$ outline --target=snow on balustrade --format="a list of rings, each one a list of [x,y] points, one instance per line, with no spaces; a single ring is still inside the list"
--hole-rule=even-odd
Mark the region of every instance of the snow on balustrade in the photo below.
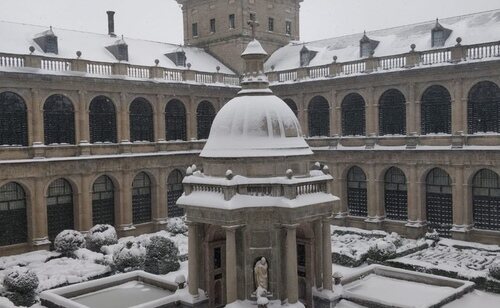
[[[183,76],[182,71],[166,70],[163,72],[163,76],[165,80],[174,81],[183,81]]]
[[[91,74],[102,75],[112,75],[112,65],[107,64],[89,63],[87,65],[87,73]]]
[[[41,69],[53,71],[71,71],[71,62],[67,61],[59,60],[50,60],[42,59],[41,62]]]
[[[359,60],[358,62],[354,62],[348,63],[342,65],[342,72],[346,75],[359,73],[363,73],[366,69],[366,62],[364,61],[360,62]]]
[[[422,65],[427,65],[442,63],[447,63],[451,61],[451,51],[449,50],[437,50],[433,51],[422,52],[421,57],[420,61]]]
[[[127,75],[130,77],[137,78],[148,79],[150,75],[150,73],[149,68],[135,67],[128,67],[127,70]]]
[[[312,78],[318,78],[325,77],[330,75],[330,67],[328,66],[324,66],[320,67],[314,67],[309,69],[309,77]]]
[[[239,86],[240,82],[239,78],[235,76],[232,76],[224,75],[223,79],[223,83],[226,84],[230,85]]]
[[[24,58],[20,57],[8,56],[0,56],[0,66],[9,67],[24,67]]]
[[[258,185],[247,186],[247,195],[256,196],[272,196],[273,194],[272,186]]]
[[[296,191],[297,195],[300,195],[309,194],[322,192],[326,193],[327,191],[326,187],[326,183],[322,182],[324,183],[307,183],[299,185],[296,187]]]
[[[278,78],[279,78],[279,82],[293,81],[297,80],[297,71],[288,71],[284,72],[280,72]]]
[[[223,193],[223,187],[214,185],[207,185],[195,184],[192,186],[193,191],[212,192],[217,193]]]
[[[379,61],[379,68],[385,70],[401,68],[404,68],[406,65],[406,57],[407,56],[403,55],[401,56],[389,57],[385,58],[381,58]]]
[[[195,81],[199,83],[214,83],[214,80],[213,75],[205,73],[196,73],[195,76]]]
[[[496,43],[486,45],[472,46],[468,47],[467,50],[467,59],[471,60],[478,59],[497,57],[500,57],[500,42],[494,42]]]

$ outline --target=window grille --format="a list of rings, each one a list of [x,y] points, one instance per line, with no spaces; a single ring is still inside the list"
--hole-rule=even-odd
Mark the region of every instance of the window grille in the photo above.
[[[365,135],[365,102],[362,96],[356,93],[352,93],[347,95],[342,102],[341,108],[342,110],[342,134],[345,136],[360,136]]]
[[[404,95],[400,91],[393,89],[387,91],[382,95],[380,99],[379,110],[379,115],[380,135],[406,135],[406,103]]]
[[[130,108],[130,124],[130,137],[132,142],[137,141],[147,141],[154,142],[153,111],[151,105],[148,101],[143,98],[137,98],[131,103]]]
[[[177,100],[172,100],[167,103],[165,111],[166,131],[166,141],[175,140],[187,140],[186,127],[186,111],[184,105],[181,101]]]
[[[366,176],[362,169],[356,166],[350,169],[347,175],[347,199],[348,205],[349,215],[353,216],[366,217],[367,215],[367,189]]]
[[[27,206],[26,199],[26,195],[24,190],[18,183],[11,182],[0,187],[0,246],[10,245],[24,243],[28,241],[27,230],[27,214],[26,210]]]
[[[23,99],[18,95],[12,92],[4,92],[0,94],[0,145],[7,145],[28,146],[28,134],[27,111],[26,105]]]
[[[491,170],[483,169],[478,172],[474,177],[472,186],[473,198],[473,212],[474,228],[488,230],[500,231],[500,186],[498,174]]]
[[[315,96],[309,104],[308,117],[309,115],[309,136],[313,137],[316,136],[329,136],[330,126],[330,116],[329,103],[324,97],[320,96]]]
[[[92,207],[93,225],[100,224],[108,224],[114,226],[115,224],[115,217],[114,212],[115,208],[114,187],[112,180],[107,176],[101,176],[93,183],[92,198]]]
[[[45,143],[46,145],[53,144],[75,144],[75,129],[74,108],[72,102],[67,97],[57,94],[49,97],[44,104],[44,123]]]
[[[230,14],[229,17],[229,28],[231,29],[235,29],[235,16],[234,14]]]
[[[451,230],[453,223],[452,200],[452,194],[451,179],[445,171],[439,168],[435,168],[428,173],[426,180],[426,210],[428,223],[429,227],[435,230],[443,237],[451,237]]]
[[[439,133],[451,134],[451,97],[447,89],[441,86],[430,86],[424,93],[422,97],[421,108],[421,128],[422,134]]]
[[[213,121],[216,115],[215,109],[211,103],[207,101],[202,101],[197,108],[197,138],[200,140],[204,139],[208,139]]]
[[[407,211],[408,213],[407,192],[406,178],[404,174],[400,169],[395,167],[391,167],[385,174],[384,185],[384,191],[385,211],[387,219],[402,221],[406,221],[408,218]]]
[[[108,97],[102,96],[98,96],[92,100],[89,109],[90,140],[91,143],[102,142],[108,142],[115,143],[117,142],[116,123],[116,114],[115,107],[113,103]]]
[[[133,223],[137,224],[149,222],[152,220],[152,201],[151,194],[152,196],[151,182],[149,177],[145,172],[141,172],[134,178],[132,188],[132,199],[133,219]]]
[[[73,199],[73,191],[71,185],[67,180],[61,178],[52,182],[48,188],[47,199],[46,197],[47,207],[47,214],[48,232],[49,240],[53,241],[60,232],[67,229],[74,229]]]
[[[268,31],[273,32],[274,32],[274,18],[270,18],[272,17],[268,18]]]
[[[210,31],[211,33],[215,33],[216,31],[216,20],[214,19],[210,19]]]
[[[468,97],[468,133],[472,134],[474,133],[493,132],[497,133],[500,132],[500,89],[494,82],[484,81],[475,85],[470,91]]]
[[[192,26],[192,35],[193,37],[197,37],[198,35],[198,25],[197,23],[193,23]]]
[[[182,186],[183,174],[178,170],[174,170],[169,174],[167,181],[167,199],[168,217],[175,217],[182,216],[184,213],[183,209],[177,206],[176,203],[178,199],[183,193],[183,184]]]

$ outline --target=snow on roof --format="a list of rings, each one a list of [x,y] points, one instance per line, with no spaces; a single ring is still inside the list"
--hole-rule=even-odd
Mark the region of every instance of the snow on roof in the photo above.
[[[300,126],[294,113],[283,100],[273,95],[252,95],[248,96],[238,96],[227,103],[217,114],[213,122],[209,138],[200,156],[205,157],[257,157],[311,155],[312,151],[302,136]]]
[[[349,35],[310,42],[293,42],[279,49],[266,61],[265,70],[269,71],[273,65],[275,71],[295,69],[300,67],[300,51],[305,45],[310,50],[319,52],[310,62],[308,66],[318,66],[333,63],[333,57],[337,56],[339,62],[355,61],[360,59],[360,41],[363,37],[363,33]],[[469,45],[496,41],[500,40],[500,9],[490,11],[443,19],[439,19],[439,23],[445,28],[452,30],[451,34],[445,42],[444,48],[455,46],[457,37],[462,38],[462,45]],[[401,54],[409,52],[411,44],[415,44],[417,51],[432,50],[431,31],[436,25],[436,20],[432,21],[369,32],[366,33],[369,38],[380,42],[375,50],[374,57],[380,57]]]
[[[81,59],[99,62],[117,63],[116,58],[105,48],[116,43],[120,38],[112,37],[108,35],[55,28],[51,29],[58,38],[58,54],[44,53],[34,40],[37,36],[51,30],[47,27],[0,21],[0,53],[23,54],[29,54],[29,47],[34,45],[35,49],[34,55],[48,56],[55,58],[75,59],[77,50],[82,52]],[[155,58],[160,61],[158,66],[173,69],[188,69],[177,65],[164,55],[178,51],[181,46],[173,44],[143,40],[125,37],[124,40],[128,46],[129,64],[141,66],[155,66]],[[216,73],[218,65],[222,74],[235,74],[228,67],[207,53],[203,49],[183,46],[182,48],[186,55],[186,63],[191,63],[191,69],[205,72]]]

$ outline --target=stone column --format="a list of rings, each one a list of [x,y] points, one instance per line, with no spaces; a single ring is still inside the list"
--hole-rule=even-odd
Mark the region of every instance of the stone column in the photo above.
[[[153,218],[159,231],[163,225],[166,224],[167,216],[167,186],[166,182],[167,176],[165,169],[159,169],[159,175],[156,175],[158,180],[158,184],[156,188],[157,189],[156,200],[153,207]]]
[[[237,299],[237,267],[236,234],[236,226],[231,226],[229,227],[224,227],[226,235],[226,289],[227,303],[229,304],[235,302]]]
[[[467,99],[464,95],[463,90],[463,81],[459,79],[453,82],[453,87],[451,107],[452,111],[451,118],[452,134],[456,134],[458,132],[462,132],[467,133]]]
[[[323,219],[322,224],[322,230],[323,246],[322,244],[323,252],[323,289],[328,290],[332,290],[332,267],[331,244],[331,238],[330,217]]]
[[[323,285],[323,269],[322,271],[323,266],[322,262],[323,252],[322,222],[319,218],[318,220],[314,222],[315,247],[315,285],[318,290],[322,289]]]
[[[338,114],[342,111],[338,108],[337,99],[337,95],[335,90],[332,90],[331,93],[330,114],[330,129],[329,136],[340,135],[340,125],[339,127],[340,122],[338,119],[340,118],[340,114]]]
[[[125,93],[120,93],[120,120],[121,124],[120,141],[122,143],[129,143],[130,141],[129,115],[127,97]]]
[[[43,105],[40,101],[40,92],[36,89],[31,89],[32,117],[32,123],[30,123],[33,128],[33,134],[32,145],[35,147],[41,147],[44,143],[44,133],[43,110]],[[38,150],[39,154],[35,149],[34,157],[41,157],[45,155]]]
[[[78,91],[79,97],[79,105],[77,110],[79,111],[78,118],[79,132],[79,143],[84,145],[88,145],[90,140],[89,113],[87,109],[87,92],[82,90]]]
[[[407,135],[410,135],[417,132],[417,124],[419,120],[416,115],[415,109],[416,105],[415,98],[415,84],[413,83],[409,83],[408,86],[408,98],[406,104],[406,129]]]
[[[157,95],[156,100],[156,128],[157,134],[156,132],[157,139],[155,139],[159,142],[164,142],[166,138],[166,133],[165,112],[165,107],[163,103],[165,99],[164,95]]]
[[[188,228],[188,260],[189,258],[188,267],[188,278],[189,292],[192,296],[197,298],[199,295],[198,291],[199,287],[199,278],[198,274],[201,269],[199,265],[200,260],[199,259],[198,249],[200,244],[198,238],[198,224],[191,222],[187,222]]]
[[[79,231],[88,231],[93,225],[93,221],[91,187],[92,183],[91,183],[91,177],[88,175],[83,175],[81,179],[81,191],[78,205],[79,209],[78,213],[80,217],[77,221],[79,222]]]
[[[286,286],[288,302],[289,304],[293,304],[297,303],[298,299],[298,283],[297,254],[296,231],[297,225],[286,225],[286,234],[287,232],[286,241]]]
[[[187,106],[186,119],[187,117],[187,139],[188,141],[197,139],[197,128],[196,107],[196,97],[192,96],[191,95],[189,99],[189,103]]]
[[[48,231],[47,227],[48,223],[47,218],[47,208],[45,192],[45,188],[43,180],[44,179],[38,178],[35,181],[35,190],[34,197],[30,199],[33,201],[31,205],[32,209],[32,220],[32,237],[32,243],[35,249],[43,249],[47,248],[50,243],[48,239]]]
[[[120,189],[120,198],[121,202],[118,208],[118,216],[117,214],[118,220],[117,225],[119,226],[119,230],[123,233],[134,229],[133,225],[132,216],[132,194],[131,190],[132,186],[132,173],[129,171],[125,171],[122,175],[123,183]]]

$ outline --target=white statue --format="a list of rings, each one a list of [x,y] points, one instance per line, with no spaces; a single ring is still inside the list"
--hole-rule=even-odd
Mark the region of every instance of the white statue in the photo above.
[[[267,291],[268,287],[268,267],[267,260],[263,257],[258,261],[257,261],[254,267],[254,275],[256,287],[256,289],[261,288]]]

